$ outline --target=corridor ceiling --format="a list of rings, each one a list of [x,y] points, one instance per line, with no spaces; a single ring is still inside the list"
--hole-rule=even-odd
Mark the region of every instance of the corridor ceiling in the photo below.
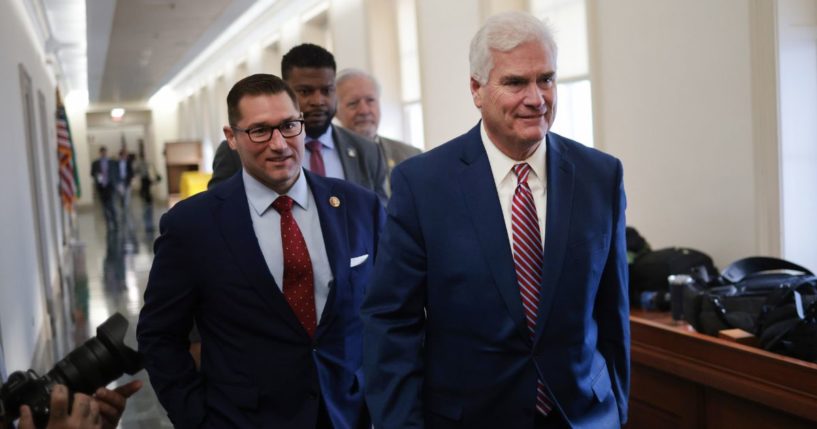
[[[72,38],[80,37],[75,28],[62,30],[67,22],[75,21],[77,17],[69,15],[84,1],[85,5],[87,48],[87,84],[90,103],[111,103],[116,104],[143,103],[211,43],[233,22],[257,0],[33,0],[41,2],[47,16],[53,40],[63,45]],[[82,73],[82,67],[62,68],[70,82],[72,73]],[[65,55],[58,54],[59,60],[65,64]]]

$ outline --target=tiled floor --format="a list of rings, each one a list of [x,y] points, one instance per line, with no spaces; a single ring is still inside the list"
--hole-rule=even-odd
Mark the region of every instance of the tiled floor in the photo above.
[[[74,314],[79,315],[74,344],[79,344],[90,335],[95,335],[95,329],[111,315],[118,312],[125,316],[130,324],[124,343],[136,349],[135,328],[143,301],[143,295],[153,258],[152,244],[158,231],[146,227],[149,218],[157,226],[159,217],[165,209],[155,203],[151,213],[145,213],[143,201],[135,199],[131,203],[126,222],[122,222],[117,230],[107,230],[100,205],[81,211],[78,215],[78,233],[81,245],[77,247],[77,281],[74,304]],[[143,380],[145,386],[130,399],[120,425],[124,429],[144,429],[172,428],[164,410],[159,403],[143,369],[133,377],[125,375],[114,384],[123,384],[134,378]],[[82,323],[83,316],[87,316],[87,321]],[[84,267],[86,273],[81,272]]]

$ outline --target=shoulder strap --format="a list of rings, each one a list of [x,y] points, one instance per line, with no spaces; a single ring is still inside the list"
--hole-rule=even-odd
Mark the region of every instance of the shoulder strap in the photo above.
[[[811,271],[801,266],[786,260],[770,257],[749,257],[735,261],[731,264],[722,272],[721,277],[732,283],[737,283],[750,275],[766,271],[783,270],[795,271],[809,275],[814,275]]]

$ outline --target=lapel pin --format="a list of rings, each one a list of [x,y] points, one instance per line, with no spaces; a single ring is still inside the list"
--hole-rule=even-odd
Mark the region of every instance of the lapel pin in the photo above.
[[[341,203],[339,198],[335,196],[331,196],[329,199],[329,203],[333,208],[337,208],[339,207]]]
[[[355,158],[356,156],[356,152],[354,148],[348,148],[347,151],[347,155],[352,158]]]

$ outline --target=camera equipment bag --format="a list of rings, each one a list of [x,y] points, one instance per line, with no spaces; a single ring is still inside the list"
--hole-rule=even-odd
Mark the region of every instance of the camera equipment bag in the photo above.
[[[694,249],[679,247],[671,247],[648,252],[636,258],[630,268],[630,301],[636,306],[647,309],[668,310],[670,306],[668,276],[680,274],[692,274],[698,272],[706,273],[705,277],[718,275],[711,257],[705,253]]]
[[[757,334],[761,347],[767,350],[809,361],[817,362],[817,278],[813,277],[803,277],[802,282],[775,291],[770,294],[759,315],[757,325]]]
[[[805,282],[813,281],[815,277],[809,270],[786,260],[768,257],[749,257],[734,262],[724,270],[716,280],[707,283],[703,282],[687,285],[684,290],[683,303],[684,319],[699,332],[715,336],[720,330],[737,328],[752,333],[758,333],[757,322],[770,294],[777,290],[795,287]]]

